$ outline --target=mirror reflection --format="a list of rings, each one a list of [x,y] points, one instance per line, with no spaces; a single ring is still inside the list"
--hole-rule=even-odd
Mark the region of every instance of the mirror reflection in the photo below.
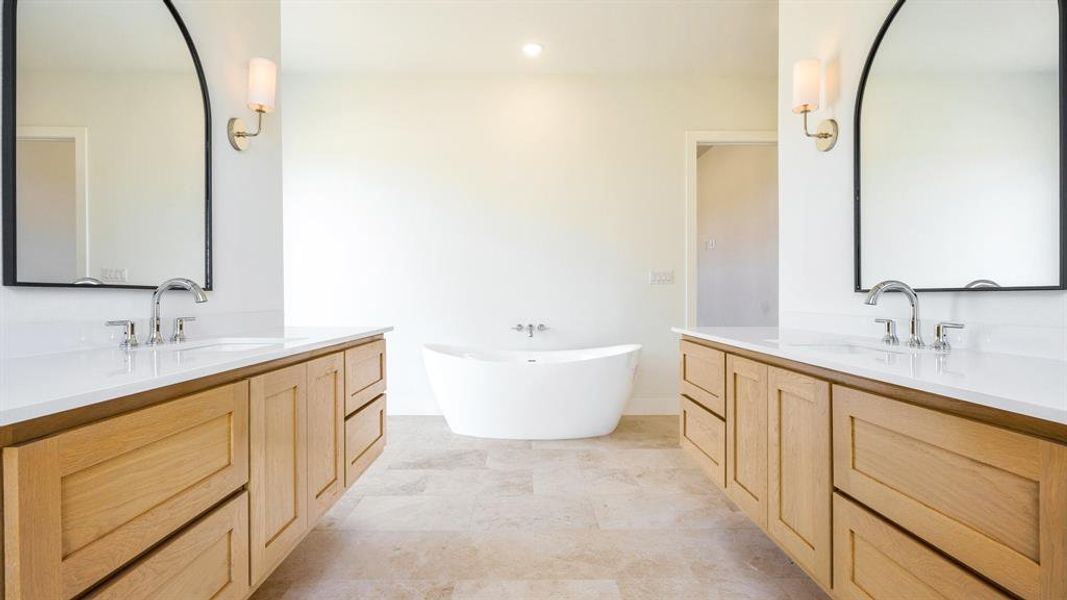
[[[922,289],[1053,287],[1061,285],[1059,11],[1057,0],[971,1],[906,0],[887,28],[870,66],[859,117],[858,175],[859,253],[857,288],[866,290],[879,281],[896,278]]]
[[[191,49],[167,3],[160,0],[18,0],[15,93],[14,192],[17,283],[151,286],[171,277],[185,277],[209,285],[208,250],[207,152],[205,134],[206,100]]]

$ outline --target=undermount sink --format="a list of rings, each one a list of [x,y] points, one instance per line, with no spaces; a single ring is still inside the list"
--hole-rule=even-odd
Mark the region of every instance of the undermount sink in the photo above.
[[[779,339],[767,339],[766,342],[778,344],[780,346],[786,346],[796,348],[806,348],[819,351],[836,354],[848,354],[852,355],[868,353],[880,354],[887,353],[903,355],[908,353],[900,348],[886,346],[874,347],[846,341],[835,342],[831,341],[821,342],[812,342],[800,343],[784,342]]]
[[[297,338],[236,338],[220,338],[197,342],[191,342],[170,346],[173,350],[185,352],[242,352],[280,345],[290,341],[296,341]]]

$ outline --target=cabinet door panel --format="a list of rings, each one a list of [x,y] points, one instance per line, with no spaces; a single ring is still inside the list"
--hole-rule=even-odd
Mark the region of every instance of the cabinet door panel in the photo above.
[[[831,585],[831,508],[832,498],[830,414],[830,387],[827,382],[772,367],[768,371],[768,534],[827,590]]]
[[[242,493],[188,527],[172,539],[109,581],[88,597],[94,600],[242,600],[249,591],[248,562],[248,494]]]
[[[766,527],[767,519],[766,501],[767,477],[767,365],[728,354],[726,368],[726,401],[727,449],[726,458],[727,494],[751,519],[762,527]]]
[[[345,487],[351,486],[382,452],[386,443],[386,396],[382,395],[346,419],[345,426],[345,453],[346,457],[345,476]]]
[[[721,417],[725,416],[724,385],[725,354],[718,350],[684,340],[680,344],[680,381],[681,393]]]
[[[386,391],[386,344],[383,339],[352,348],[345,351],[345,372],[346,414],[351,414]]]
[[[840,489],[966,565],[1023,598],[1065,598],[1067,592],[1067,447],[1021,434],[841,386],[834,386],[834,483]]]
[[[251,454],[249,480],[250,502],[251,575],[253,583],[257,583],[281,561],[302,538],[308,527],[307,446],[307,364],[303,363],[250,379],[250,442]]]
[[[834,556],[834,594],[843,600],[1001,600],[1009,597],[901,531],[889,523],[839,494],[834,494],[833,504]]]
[[[344,492],[344,364],[343,353],[337,353],[308,362],[308,488],[309,522],[314,523]]]
[[[5,585],[8,598],[73,598],[193,519],[244,484],[248,478],[248,384],[241,382],[153,406],[4,450]]]
[[[708,410],[683,395],[680,400],[680,438],[681,446],[689,451],[701,467],[719,488],[725,488],[725,471],[726,427],[724,421]]]

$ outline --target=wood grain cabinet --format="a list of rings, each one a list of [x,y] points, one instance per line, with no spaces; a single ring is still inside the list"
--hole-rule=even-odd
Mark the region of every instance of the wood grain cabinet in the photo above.
[[[717,414],[720,418],[725,416],[725,354],[720,351],[683,340],[680,344],[680,373],[681,393],[694,402]]]
[[[386,345],[384,339],[352,348],[345,351],[345,374],[346,414],[351,414],[384,393],[386,389]]]
[[[679,418],[681,447],[688,449],[701,467],[718,487],[725,488],[726,478],[725,464],[726,444],[726,426],[724,421],[716,415],[683,395],[680,399],[680,411]]]
[[[769,534],[803,568],[826,589],[831,587],[832,539],[831,507],[832,501],[830,384],[824,381],[775,367],[768,367],[768,460],[767,529]]]
[[[249,592],[248,559],[248,493],[243,493],[203,517],[129,568],[107,582],[87,597],[92,600],[243,600]]]
[[[345,420],[345,487],[351,486],[382,452],[386,443],[386,395],[381,395]]]
[[[68,599],[85,591],[243,486],[248,479],[248,383],[243,381],[3,449],[4,557],[6,598],[34,600]]]
[[[1008,599],[1008,596],[859,505],[838,494],[834,494],[834,594],[840,600],[979,600]]]
[[[303,537],[308,528],[307,389],[308,364],[303,363],[255,377],[250,380],[250,471],[249,475],[250,511],[250,547],[251,577],[253,584],[260,582],[295,546]]]
[[[834,386],[834,479],[836,487],[1021,598],[1050,600],[1067,598],[1067,446],[842,386]]]
[[[764,364],[729,354],[726,359],[726,404],[725,408],[727,443],[726,458],[726,494],[755,522],[765,529],[767,522],[767,479],[768,473],[767,434],[767,399],[768,367]]]
[[[344,362],[343,353],[336,353],[310,361],[307,368],[308,388],[308,434],[307,439],[309,520],[314,523],[344,492],[344,445],[345,398],[344,393]]]

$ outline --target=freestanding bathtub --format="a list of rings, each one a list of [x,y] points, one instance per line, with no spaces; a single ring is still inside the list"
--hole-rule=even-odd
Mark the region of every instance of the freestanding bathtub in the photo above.
[[[431,344],[424,346],[424,358],[431,386],[451,430],[458,434],[478,437],[512,439],[567,439],[607,435],[615,429],[631,393],[641,346],[636,344],[577,350],[549,351],[508,351],[478,349]]]

